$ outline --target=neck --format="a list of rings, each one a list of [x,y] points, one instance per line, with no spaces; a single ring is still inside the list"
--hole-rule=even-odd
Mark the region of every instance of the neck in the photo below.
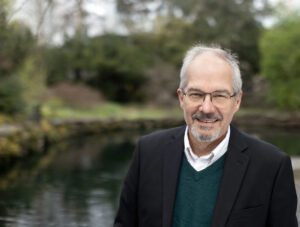
[[[202,156],[210,154],[221,142],[225,137],[226,135],[226,133],[214,141],[210,142],[201,142],[198,140],[193,136],[188,133],[189,141],[190,141],[190,145],[193,151],[193,153],[197,155],[198,156]]]

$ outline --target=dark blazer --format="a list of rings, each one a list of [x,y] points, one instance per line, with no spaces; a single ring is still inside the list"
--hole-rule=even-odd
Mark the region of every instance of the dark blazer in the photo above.
[[[296,215],[297,198],[290,158],[284,153],[274,146],[244,134],[231,126],[231,133],[225,163],[223,174],[213,216],[212,227],[298,227]],[[184,154],[184,136],[185,126],[162,131],[142,137],[138,142],[134,156],[122,189],[119,208],[115,221],[114,227],[172,227],[172,216],[176,193],[179,172],[182,158]]]

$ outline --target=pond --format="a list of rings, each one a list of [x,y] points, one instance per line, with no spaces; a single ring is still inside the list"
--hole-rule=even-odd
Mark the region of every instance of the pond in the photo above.
[[[126,173],[135,142],[139,136],[146,133],[130,131],[103,135],[95,135],[77,139],[67,143],[61,143],[51,147],[48,152],[32,159],[25,163],[17,163],[8,171],[0,175],[0,227],[48,227],[52,226],[59,227],[110,227],[116,212],[121,183]],[[300,129],[290,130],[263,128],[242,128],[254,135],[265,139],[275,144],[293,155],[300,155]]]

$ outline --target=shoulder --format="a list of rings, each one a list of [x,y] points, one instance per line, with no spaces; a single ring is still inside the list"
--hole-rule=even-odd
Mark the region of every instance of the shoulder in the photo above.
[[[172,143],[174,146],[174,141],[176,141],[183,144],[184,133],[185,131],[186,125],[178,127],[156,131],[147,135],[142,136],[138,141],[137,144],[136,149],[142,156],[142,154],[148,156],[149,154],[152,158],[155,154],[160,154],[164,151],[173,148]]]
[[[182,148],[183,151],[183,138],[186,126],[179,127],[168,129],[156,131],[147,135],[143,136],[138,140],[135,151],[135,156],[139,163],[141,169],[154,170],[152,171],[159,169],[163,159],[162,156],[164,153],[174,149],[175,151]]]
[[[139,141],[143,143],[153,143],[166,142],[173,138],[182,137],[183,140],[183,138],[186,126],[185,125],[177,127],[168,129],[159,130],[146,135],[142,136]]]
[[[276,163],[278,164],[284,160],[289,159],[289,156],[283,151],[281,149],[270,143],[262,140],[261,139],[240,131],[234,128],[233,127],[233,131],[235,142],[236,143],[240,143],[242,139],[243,142],[246,146],[244,153],[248,155],[253,160],[264,163],[271,163],[275,164]]]

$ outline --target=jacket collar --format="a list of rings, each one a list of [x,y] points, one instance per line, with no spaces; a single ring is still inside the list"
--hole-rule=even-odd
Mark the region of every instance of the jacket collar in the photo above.
[[[162,196],[163,202],[163,206],[162,227],[170,227],[172,222],[172,217],[174,204],[176,196],[177,185],[178,179],[184,147],[184,134],[186,126],[182,126],[173,133],[170,140],[164,148],[163,153],[163,192]]]
[[[249,159],[248,155],[243,152],[247,149],[247,145],[242,134],[238,130],[231,126],[231,134],[224,167],[223,174],[217,199],[213,216],[212,227],[220,227],[225,225],[235,201],[247,168]]]

